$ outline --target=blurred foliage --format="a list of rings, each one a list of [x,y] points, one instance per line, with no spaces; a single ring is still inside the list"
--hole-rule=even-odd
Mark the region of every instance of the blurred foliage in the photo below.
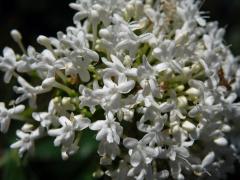
[[[16,140],[15,131],[21,126],[15,121],[7,135],[0,134],[0,179],[7,180],[24,180],[28,179],[33,180],[49,179],[66,180],[91,180],[93,171],[98,168],[97,145],[94,134],[87,130],[84,131],[80,143],[80,149],[78,153],[65,162],[61,160],[60,148],[53,146],[53,139],[43,139],[37,142],[36,149],[34,154],[25,156],[23,159],[19,159],[17,151],[9,149],[9,145]],[[0,0],[0,50],[9,45],[19,53],[19,48],[11,39],[9,33],[11,29],[15,28],[20,30],[23,35],[25,44],[31,44],[39,50],[42,48],[36,42],[37,36],[41,34],[48,36],[55,36],[57,31],[64,31],[66,27],[72,24],[72,18],[74,11],[69,9],[68,4],[74,0]],[[206,0],[201,9],[207,12],[210,21],[219,21],[220,27],[226,27],[227,31],[226,36],[226,42],[231,48],[235,55],[240,54],[240,0]],[[2,75],[0,72],[0,101],[7,101],[13,98],[14,94],[11,93],[11,86],[14,82],[9,85],[5,85],[2,81]],[[238,175],[231,175],[229,179],[240,179]]]

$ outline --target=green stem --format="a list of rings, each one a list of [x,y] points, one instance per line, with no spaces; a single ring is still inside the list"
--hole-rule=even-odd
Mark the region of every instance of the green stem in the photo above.
[[[54,83],[54,87],[58,88],[64,91],[70,96],[72,97],[77,95],[77,93],[75,91],[68,87],[60,83],[56,82]]]
[[[63,71],[58,71],[56,72],[59,77],[61,78],[64,83],[67,83],[68,81],[67,77],[61,72]]]
[[[24,54],[27,54],[27,52],[22,42],[23,41],[18,41],[17,43],[19,46],[21,50]]]

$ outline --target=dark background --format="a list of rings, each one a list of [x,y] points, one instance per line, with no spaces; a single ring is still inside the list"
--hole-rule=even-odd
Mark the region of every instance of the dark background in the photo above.
[[[46,139],[40,141],[37,145],[35,155],[26,157],[20,161],[15,151],[9,150],[8,146],[16,140],[15,130],[20,124],[16,124],[10,127],[12,129],[7,136],[0,134],[0,179],[9,180],[19,180],[32,179],[37,180],[46,179],[71,180],[75,179],[84,180],[92,179],[91,175],[94,169],[98,167],[98,160],[96,156],[96,144],[94,135],[87,131],[84,134],[80,146],[80,153],[66,161],[61,160],[59,148],[53,147],[52,140]],[[35,42],[38,35],[55,36],[57,31],[64,31],[67,26],[72,25],[72,18],[74,11],[69,8],[68,4],[74,0],[0,0],[0,51],[6,46],[10,46],[19,53],[19,47],[14,43],[9,34],[11,29],[18,29],[22,33],[24,40],[24,44],[28,45],[30,44],[38,49],[42,48]],[[215,20],[219,21],[220,27],[226,27],[227,31],[225,38],[225,43],[230,46],[232,51],[236,55],[240,54],[240,0],[206,0],[202,7],[202,10],[207,11],[211,21]],[[11,95],[11,88],[2,83],[2,73],[0,73],[0,101],[9,100]],[[239,173],[229,176],[229,179],[237,180],[240,179]],[[239,166],[237,166],[237,170],[240,170]]]

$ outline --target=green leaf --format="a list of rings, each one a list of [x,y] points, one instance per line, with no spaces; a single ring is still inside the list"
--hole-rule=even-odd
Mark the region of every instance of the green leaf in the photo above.
[[[19,156],[16,150],[11,150],[7,152],[6,151],[5,158],[6,158],[4,162],[3,169],[3,180],[26,180],[26,175],[25,177],[23,167],[20,161]]]

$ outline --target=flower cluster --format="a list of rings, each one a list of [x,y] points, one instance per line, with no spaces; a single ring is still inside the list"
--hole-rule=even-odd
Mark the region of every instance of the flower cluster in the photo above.
[[[10,146],[16,148],[21,156],[34,148],[34,143],[40,138],[47,136],[54,136],[54,146],[61,146],[62,158],[66,159],[77,151],[81,133],[87,128],[96,132],[96,140],[100,142],[98,152],[104,171],[100,174],[109,176],[113,179],[135,179],[139,180],[148,179],[194,179],[201,177],[212,179],[224,178],[228,172],[232,172],[240,147],[239,139],[240,133],[239,129],[240,107],[240,68],[239,59],[233,56],[228,47],[223,43],[224,29],[218,27],[217,22],[206,22],[203,12],[199,11],[200,2],[193,0],[78,0],[69,6],[78,11],[73,18],[74,26],[67,27],[66,32],[58,32],[56,38],[40,35],[36,41],[44,47],[44,51],[38,52],[31,46],[25,47],[22,42],[22,35],[16,30],[12,30],[11,35],[23,53],[17,54],[9,47],[4,48],[3,54],[0,58],[0,69],[5,73],[3,82],[8,83],[15,77],[18,85],[12,88],[17,95],[16,99],[12,100],[9,108],[5,107],[4,103],[0,103],[0,131],[4,133],[8,131],[11,119],[18,120],[24,120],[23,112],[30,109],[32,113],[21,129],[16,132],[19,140]],[[43,99],[48,102],[46,111],[39,112],[37,96],[50,93],[52,99]],[[99,112],[103,112],[102,117],[98,116]]]

